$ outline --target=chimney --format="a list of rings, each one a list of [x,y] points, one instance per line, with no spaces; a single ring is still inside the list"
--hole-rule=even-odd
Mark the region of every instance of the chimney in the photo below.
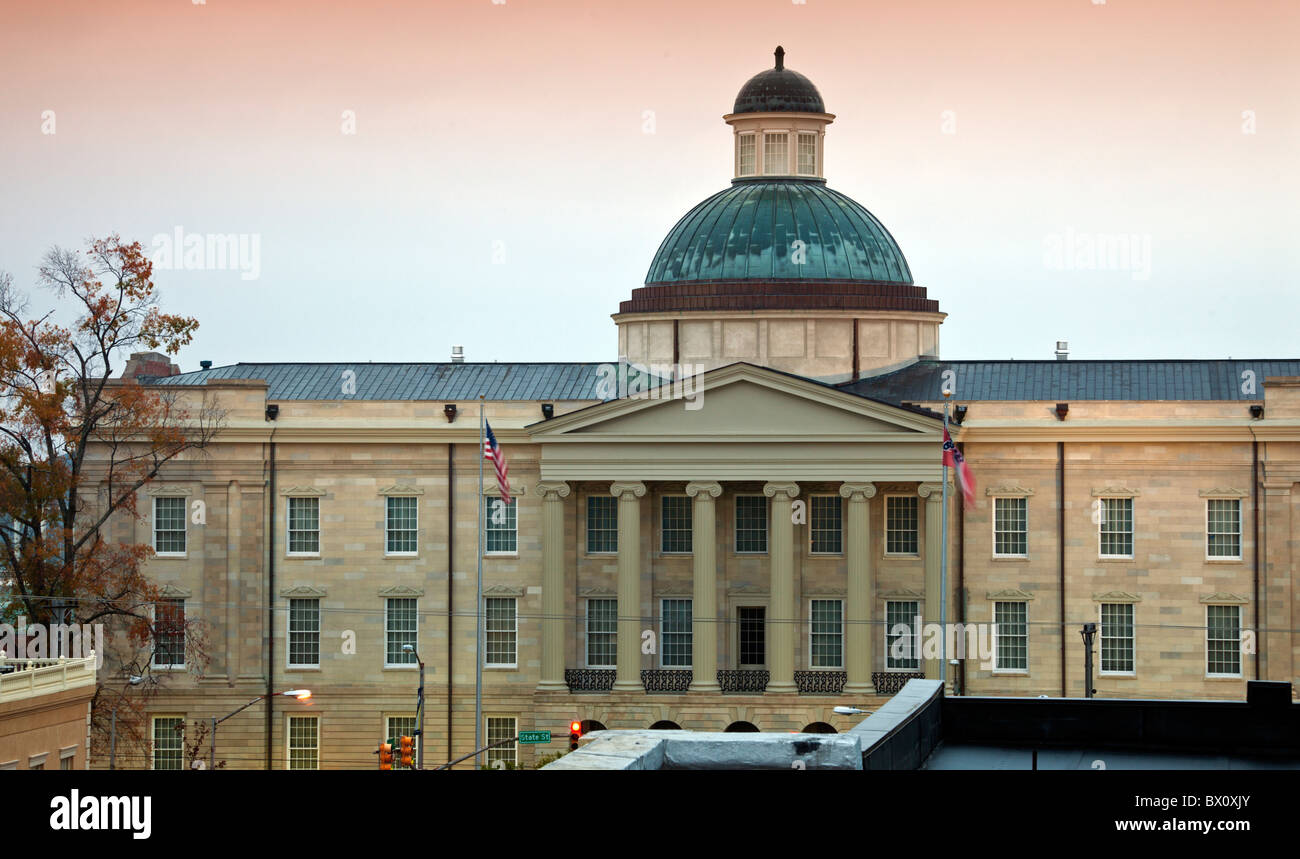
[[[211,369],[213,362],[210,360],[200,360],[201,369],[207,370]]]
[[[172,376],[180,374],[180,368],[176,365],[171,363],[166,355],[154,352],[140,352],[131,354],[122,372],[122,378],[128,380],[140,380],[144,378],[152,378]]]
[[[1056,341],[1056,347],[1055,356],[1058,361],[1063,361],[1068,360],[1069,353],[1068,350],[1068,341]]]
[[[451,363],[464,363],[464,353],[463,346],[459,345],[452,346]]]

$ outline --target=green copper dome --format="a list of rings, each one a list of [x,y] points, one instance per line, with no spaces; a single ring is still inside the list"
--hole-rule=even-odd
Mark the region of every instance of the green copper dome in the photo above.
[[[669,233],[657,251],[646,278],[646,285],[709,281],[860,281],[912,285],[912,275],[902,251],[880,221],[854,200],[825,186],[822,180],[774,179],[770,180],[736,180],[731,187],[704,200],[684,216]],[[802,263],[796,260],[796,252],[803,250]]]

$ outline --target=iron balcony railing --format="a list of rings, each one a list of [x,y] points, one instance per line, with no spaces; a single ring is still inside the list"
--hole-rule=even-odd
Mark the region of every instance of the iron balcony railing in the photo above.
[[[799,694],[841,694],[847,681],[847,672],[843,671],[811,670],[809,671],[794,671],[794,681]]]
[[[717,681],[723,693],[764,693],[770,678],[770,672],[766,670],[718,670],[717,675]]]
[[[611,691],[615,681],[617,672],[613,669],[591,669],[566,669],[564,675],[565,682],[571,693],[590,692],[607,692]]]
[[[646,692],[688,692],[693,676],[693,671],[681,669],[651,669],[641,671],[641,680]]]
[[[891,695],[900,692],[907,682],[912,679],[925,679],[925,672],[915,672],[893,671],[891,672],[872,672],[872,683],[877,695],[889,694]]]

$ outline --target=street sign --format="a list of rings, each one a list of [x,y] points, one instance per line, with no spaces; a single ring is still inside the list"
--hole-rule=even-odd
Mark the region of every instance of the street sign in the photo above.
[[[524,731],[520,732],[518,742],[521,744],[546,744],[552,742],[551,731]]]

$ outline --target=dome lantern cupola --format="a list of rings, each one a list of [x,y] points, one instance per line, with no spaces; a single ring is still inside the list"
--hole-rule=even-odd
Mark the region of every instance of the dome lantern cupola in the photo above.
[[[775,66],[749,78],[737,95],[732,112],[722,118],[734,129],[734,179],[744,180],[775,176],[824,179],[823,161],[825,128],[834,120],[834,116],[825,112],[823,100],[815,85],[805,76],[784,66],[784,48],[778,46],[775,51]]]

